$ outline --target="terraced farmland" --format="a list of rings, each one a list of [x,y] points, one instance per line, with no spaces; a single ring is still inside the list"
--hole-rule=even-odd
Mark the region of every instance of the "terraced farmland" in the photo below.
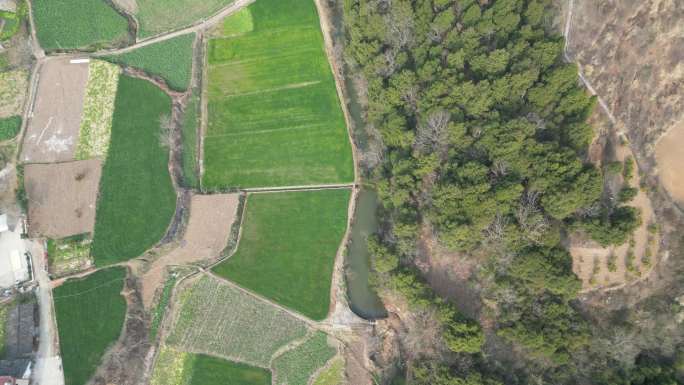
[[[126,272],[124,268],[116,267],[99,271],[79,280],[70,280],[54,289],[54,303],[59,334],[60,347],[66,385],[85,385],[94,373],[101,360],[106,349],[117,340],[122,330],[126,312],[126,301],[121,295]]]
[[[121,76],[116,97],[109,152],[103,168],[97,210],[92,252],[97,267],[107,265],[137,257],[158,242],[164,235],[175,211],[176,196],[168,170],[169,152],[161,143],[160,119],[171,114],[171,102],[169,97],[154,85],[144,80]]]
[[[211,39],[208,48],[208,125],[204,143],[204,186],[209,189],[339,183],[353,181],[352,155],[344,118],[327,58],[324,52],[324,43],[314,2],[294,0],[260,0],[248,7],[249,16],[240,13],[227,19],[222,29],[227,36]]]
[[[216,273],[315,320],[320,320],[326,317],[329,308],[332,273],[335,256],[346,229],[350,189],[252,194],[248,197],[242,235],[237,253],[215,268]]]
[[[271,358],[277,350],[291,341],[305,336],[307,329],[306,324],[268,303],[259,300],[214,278],[204,276],[181,293],[180,309],[175,316],[175,323],[167,341],[170,346],[179,350],[198,353],[209,353],[236,361],[264,368],[269,367]]]
[[[58,0],[32,0],[32,7],[37,36],[42,48],[48,51],[82,49],[92,49],[105,46],[118,45],[128,41],[128,23],[126,19],[112,8],[103,0],[74,1]]]

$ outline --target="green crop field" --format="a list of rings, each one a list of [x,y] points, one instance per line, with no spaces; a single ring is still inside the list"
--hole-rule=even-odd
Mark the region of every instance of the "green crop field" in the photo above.
[[[195,38],[195,33],[185,34],[180,36],[118,55],[112,55],[104,57],[106,60],[140,69],[151,75],[158,76],[165,80],[172,89],[179,91],[184,91],[188,88],[191,78],[193,54],[193,49]]]
[[[310,378],[317,370],[325,365],[336,353],[336,349],[328,345],[327,339],[327,335],[321,332],[317,332],[306,341],[293,349],[286,352],[276,358],[273,363],[275,378],[274,384],[279,385],[307,385]]]
[[[308,328],[305,323],[268,303],[257,299],[216,279],[205,276],[180,293],[180,305],[176,315],[172,331],[166,341],[168,345],[182,351],[209,353],[236,361],[260,367],[268,367],[274,353],[283,346],[292,341],[305,336]]]
[[[22,120],[20,116],[13,116],[6,118],[0,118],[0,141],[4,141],[12,139],[19,133],[21,126]]]
[[[326,56],[316,8],[313,1],[287,0],[261,0],[249,6],[249,17],[241,12],[226,20],[222,29],[227,36],[210,39],[208,51],[208,126],[204,144],[204,166],[203,185],[210,190],[231,187],[255,187],[350,182],[354,179],[352,155],[345,122],[328,60]]]
[[[122,330],[126,312],[126,300],[120,295],[126,273],[125,269],[117,267],[96,272],[82,279],[68,281],[54,289],[54,303],[59,334],[59,339],[63,366],[66,385],[82,385],[86,384],[100,363],[103,355],[107,348],[117,340]]]
[[[268,370],[229,361],[204,355],[197,355],[194,361],[192,378],[189,385],[271,385],[271,374]]]
[[[76,1],[72,0],[32,0],[32,10],[38,39],[43,49],[48,51],[80,49],[86,48],[91,49],[121,44],[129,40],[128,31],[128,21],[111,7],[103,0]]]
[[[138,36],[142,38],[153,36],[165,32],[179,29],[197,22],[209,17],[215,14],[225,7],[231,4],[235,0],[137,0],[137,9],[136,16],[139,22]]]
[[[154,85],[144,80],[121,76],[119,82],[112,125],[111,140],[107,157],[103,167],[96,216],[92,254],[98,267],[138,257],[163,237],[175,212],[176,196],[168,170],[169,151],[162,143],[160,121],[162,117],[171,115],[171,99]]]
[[[216,273],[316,320],[324,319],[328,312],[332,272],[336,253],[346,229],[350,190],[343,189],[302,192],[251,194],[247,200],[243,231],[237,253],[213,269]]]

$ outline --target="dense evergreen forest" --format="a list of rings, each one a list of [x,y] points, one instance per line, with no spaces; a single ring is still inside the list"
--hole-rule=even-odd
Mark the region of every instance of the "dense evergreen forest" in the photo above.
[[[622,244],[640,223],[639,211],[619,204],[634,197],[634,190],[624,191],[614,205],[606,205],[603,198],[603,171],[583,160],[595,132],[586,122],[596,103],[578,82],[577,67],[563,60],[564,39],[550,27],[554,11],[549,0],[344,0],[346,39],[345,58],[349,66],[365,81],[367,131],[373,139],[363,161],[381,197],[386,230],[371,242],[376,285],[401,293],[414,308],[436,308],[446,344],[455,355],[440,362],[431,359],[410,364],[408,383],[427,384],[575,383],[576,378],[591,376],[597,384],[676,384],[673,366],[661,370],[660,363],[646,353],[627,370],[607,370],[599,374],[578,372],[573,356],[588,347],[592,338],[591,327],[575,306],[581,283],[573,272],[571,257],[561,245],[562,235],[578,228],[603,245]],[[476,259],[481,266],[477,278],[486,317],[494,322],[486,327],[511,347],[522,350],[533,368],[519,375],[493,364],[480,352],[486,334],[477,321],[464,317],[454,306],[435,295],[414,266],[417,239],[426,225],[447,248]],[[527,376],[532,372],[539,377],[535,383]]]

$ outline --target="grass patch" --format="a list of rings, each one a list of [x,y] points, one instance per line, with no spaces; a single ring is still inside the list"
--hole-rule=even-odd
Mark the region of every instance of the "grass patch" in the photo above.
[[[341,190],[253,194],[248,197],[243,230],[237,252],[230,258],[213,269],[216,273],[315,320],[326,318],[328,311],[332,273],[335,255],[346,229],[350,190]]]
[[[158,242],[164,235],[175,211],[176,196],[168,170],[169,150],[162,145],[160,118],[171,114],[171,100],[165,93],[147,81],[121,75],[116,98],[112,129],[110,149],[102,170],[92,252],[97,266],[104,266],[137,257]]]
[[[182,143],[181,162],[183,182],[186,187],[193,188],[199,187],[198,169],[197,162],[197,143],[199,120],[200,99],[198,94],[199,90],[194,90],[192,95],[189,100],[184,112],[183,123],[181,133]]]
[[[280,348],[290,342],[306,335],[307,327],[303,322],[266,302],[261,301],[213,278],[205,276],[180,293],[180,309],[171,333],[167,339],[168,344],[186,351],[206,352],[230,358],[235,361],[261,367],[268,367],[272,356]]]
[[[208,124],[204,147],[205,171],[203,185],[209,189],[223,189],[231,187],[252,187],[317,184],[348,182],[354,179],[352,155],[343,114],[328,60],[324,51],[324,43],[315,6],[313,1],[278,0],[261,0],[248,7],[252,21],[251,31],[238,36],[210,39],[208,49]],[[224,27],[230,32],[244,27],[244,16],[239,13],[225,20]]]
[[[171,273],[166,280],[159,300],[152,315],[151,327],[150,334],[150,339],[153,340],[156,338],[158,331],[169,303],[174,286],[177,280],[177,276],[175,273]]]
[[[313,385],[342,385],[344,378],[344,361],[340,356],[331,362],[327,368],[320,372],[313,383]]]
[[[105,2],[101,0],[78,1],[74,0],[32,0],[33,15],[38,39],[43,49],[47,51],[83,49],[95,49],[122,44],[128,41],[128,21]]]
[[[275,359],[273,363],[275,378],[274,384],[279,385],[307,385],[310,377],[320,368],[324,366],[338,351],[327,344],[327,335],[321,332],[317,332],[302,344],[295,348],[284,353]]]
[[[138,10],[136,14],[139,24],[138,35],[142,38],[153,36],[168,31],[176,30],[195,23],[211,16],[215,14],[223,8],[231,4],[235,0],[137,0]]]
[[[92,241],[89,234],[81,234],[57,240],[53,239],[48,239],[47,243],[48,247],[48,263],[50,273],[57,276],[72,272],[80,271],[92,265],[92,260],[90,257],[90,248]]]
[[[19,132],[21,127],[22,119],[19,115],[6,118],[0,118],[0,141],[4,141],[14,139]]]
[[[15,305],[14,300],[5,304],[0,305],[0,357],[4,357],[6,346],[7,323],[10,310]]]
[[[28,7],[24,0],[18,0],[17,5],[16,12],[4,11],[0,11],[0,20],[4,21],[4,24],[0,33],[0,41],[8,40],[14,36],[19,30],[28,12]]]
[[[126,272],[124,268],[117,267],[96,272],[82,279],[69,281],[54,289],[54,303],[59,334],[60,347],[66,385],[82,385],[87,383],[99,364],[106,349],[117,340],[122,330],[126,312],[126,302],[120,293],[123,289]]]
[[[240,35],[252,31],[254,27],[252,15],[249,7],[245,7],[231,16],[225,19],[218,30],[221,36],[226,37]]]
[[[271,385],[271,374],[268,370],[204,355],[197,355],[194,361],[193,372],[189,385]]]
[[[21,115],[23,106],[25,99],[28,86],[28,79],[29,73],[25,70],[14,70],[16,71],[0,72],[0,117],[5,117]]]
[[[76,151],[76,159],[82,160],[96,157],[101,158],[106,157],[110,141],[112,121],[114,110],[114,105],[120,72],[119,67],[107,62],[92,59],[89,65],[89,72],[84,99],[82,116],[80,126],[79,140]]]
[[[196,33],[190,33],[167,40],[118,55],[112,55],[104,57],[104,59],[113,62],[140,69],[151,75],[161,77],[173,89],[179,91],[183,91],[187,90],[191,78],[193,54],[193,49]]]

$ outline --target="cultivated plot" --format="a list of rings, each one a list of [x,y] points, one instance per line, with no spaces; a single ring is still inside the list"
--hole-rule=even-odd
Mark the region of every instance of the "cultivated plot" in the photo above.
[[[160,121],[171,115],[171,99],[150,82],[121,75],[116,98],[109,151],[103,167],[92,248],[92,254],[97,266],[107,265],[137,257],[157,243],[165,234],[175,212],[176,196],[168,170],[169,152],[164,143]]]
[[[77,159],[87,159],[96,157],[102,159],[106,156],[110,140],[114,105],[120,72],[120,67],[100,60],[91,60],[89,67],[89,72],[83,105],[83,113],[80,125],[78,142],[76,153]]]
[[[88,234],[80,234],[75,236],[59,239],[48,239],[47,243],[48,253],[48,266],[50,274],[54,276],[62,276],[71,273],[83,270],[92,266],[92,258],[90,258],[90,246],[92,242]]]
[[[29,164],[24,167],[24,185],[28,199],[29,234],[33,237],[38,237],[42,236],[57,239],[93,231],[95,220],[95,208],[102,167],[100,159],[62,163],[48,164]]]
[[[181,350],[198,353],[207,353],[259,367],[267,368],[274,353],[290,342],[306,335],[307,327],[305,323],[268,303],[257,299],[215,278],[204,276],[180,293],[180,308],[174,316],[173,329],[167,340],[168,345]]]
[[[314,1],[278,0],[263,0],[250,5],[248,9],[228,18],[216,33],[225,33],[225,37],[211,38],[208,49],[208,125],[204,141],[204,186],[210,189],[319,184],[350,182],[354,179],[351,149],[347,134],[345,121],[328,61],[324,51],[324,43]]]
[[[79,130],[83,109],[83,103],[89,72],[89,65],[85,63],[72,64],[66,57],[47,60],[41,69],[36,97],[32,115],[29,121],[22,149],[21,160],[26,163],[46,163],[70,161],[75,159],[74,155],[78,140]]]
[[[16,71],[0,72],[0,118],[15,116],[21,115],[26,96],[28,85],[28,72],[25,70],[14,70]]]
[[[54,289],[54,303],[59,334],[59,342],[66,385],[85,385],[98,367],[107,348],[117,340],[122,330],[126,312],[126,302],[121,293],[124,286],[125,269],[117,267],[96,272],[82,279],[68,281]]]
[[[235,0],[116,0],[120,2],[133,3],[127,7],[133,10],[139,22],[138,36],[143,38],[182,28],[206,18],[212,16],[223,8],[232,4]]]
[[[103,0],[74,1],[32,0],[32,10],[38,39],[43,49],[47,51],[82,49],[86,48],[90,49],[121,44],[129,41],[128,21],[111,7]]]
[[[315,320],[320,320],[326,317],[329,309],[331,281],[335,256],[346,229],[350,189],[251,194],[247,200],[243,229],[237,252],[214,269],[216,273]]]
[[[193,56],[193,50],[196,33],[190,33],[154,44],[142,47],[132,51],[117,55],[105,56],[106,60],[143,70],[150,75],[162,78],[172,89],[179,91],[185,91],[189,86],[191,75]]]
[[[316,332],[303,343],[295,348],[287,351],[273,360],[274,384],[279,385],[307,385],[310,379],[315,372],[326,364],[337,353],[336,349],[329,345],[327,335],[321,332]]]
[[[271,385],[271,375],[269,370],[205,355],[182,352],[169,347],[163,346],[157,359],[150,385]]]

